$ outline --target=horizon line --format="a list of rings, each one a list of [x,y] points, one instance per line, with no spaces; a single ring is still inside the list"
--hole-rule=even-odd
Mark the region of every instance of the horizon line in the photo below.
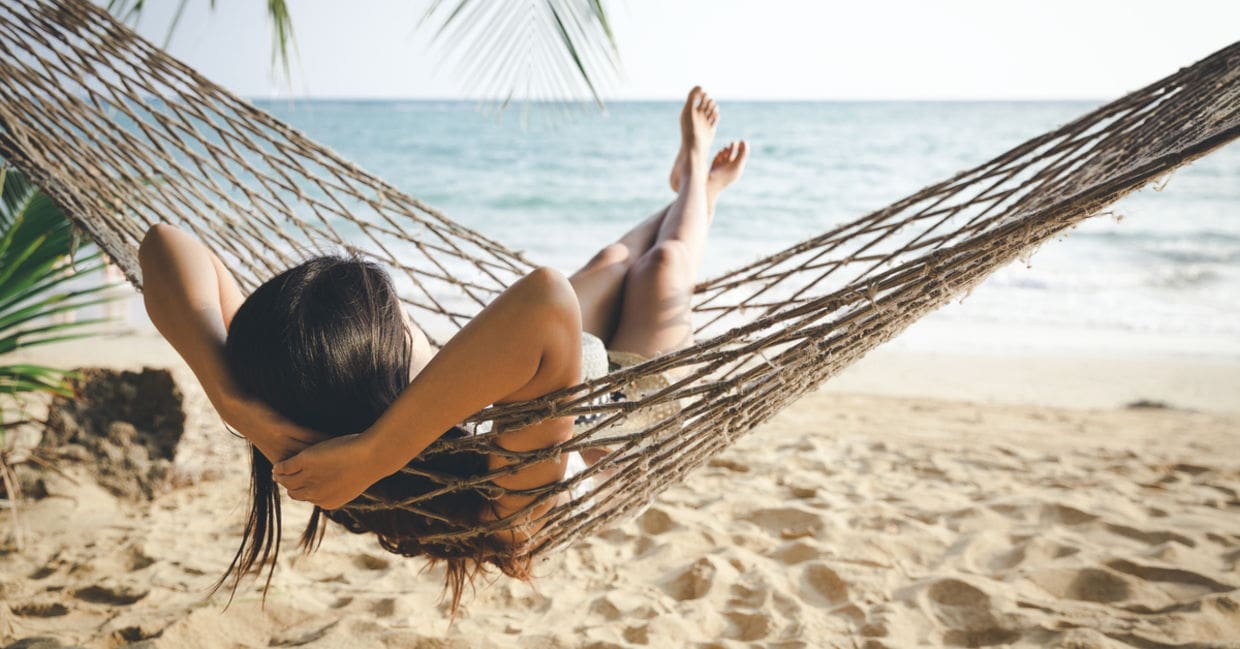
[[[1041,98],[1025,97],[1005,98],[1001,97],[985,98],[850,98],[761,98],[727,97],[726,102],[761,103],[1001,103],[1101,102],[1116,99],[1112,97],[1075,97]],[[362,96],[300,95],[274,96],[240,95],[249,101],[293,101],[300,100],[323,101],[382,102],[450,102],[488,104],[503,104],[502,100],[472,97],[380,96]],[[508,105],[525,104],[570,105],[595,106],[599,105],[592,99],[514,99],[509,101]],[[603,100],[604,105],[626,103],[683,103],[683,98],[650,97],[646,98],[620,98]]]

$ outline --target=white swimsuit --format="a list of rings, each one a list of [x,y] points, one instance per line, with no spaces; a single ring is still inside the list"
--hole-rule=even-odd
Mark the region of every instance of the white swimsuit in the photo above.
[[[581,365],[583,380],[587,381],[599,378],[608,373],[609,369],[608,353],[602,341],[595,336],[586,332],[582,332],[582,354]],[[588,466],[579,451],[571,451],[568,455],[563,481],[568,481],[585,470]],[[590,477],[581,481],[569,491],[574,500],[578,500],[594,489],[594,478]],[[586,417],[580,417],[575,425],[579,426],[589,422],[580,421]]]

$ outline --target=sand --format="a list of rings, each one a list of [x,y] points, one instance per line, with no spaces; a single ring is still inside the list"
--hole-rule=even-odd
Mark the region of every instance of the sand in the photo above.
[[[0,647],[37,635],[87,647],[555,647],[916,647],[921,646],[1240,647],[1240,364],[1187,358],[1139,360],[1101,357],[983,357],[878,353],[763,426],[659,499],[640,517],[582,542],[540,566],[533,586],[502,579],[480,585],[451,626],[440,598],[441,575],[419,561],[386,555],[370,539],[331,529],[318,553],[302,557],[287,542],[265,606],[250,582],[226,610],[226,594],[206,595],[229,561],[240,537],[247,476],[243,445],[224,432],[190,375],[164,343],[147,334],[42,351],[40,361],[172,368],[187,395],[188,427],[174,462],[175,487],[146,505],[116,498],[77,469],[46,479],[51,496],[22,510],[23,550],[14,550],[11,514],[0,515],[0,534],[7,536],[0,562]],[[286,541],[294,539],[307,508],[286,507]],[[1171,407],[1124,407],[1142,399]]]

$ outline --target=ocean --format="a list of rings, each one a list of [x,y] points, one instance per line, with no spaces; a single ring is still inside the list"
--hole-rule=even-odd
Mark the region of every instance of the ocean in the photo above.
[[[457,220],[526,253],[532,261],[571,271],[597,249],[673,198],[667,175],[678,146],[678,102],[611,102],[605,111],[514,106],[499,115],[469,101],[257,101],[259,106]],[[1029,260],[1002,269],[966,297],[929,316],[891,344],[898,349],[1024,353],[1056,351],[1183,355],[1224,359],[1240,358],[1240,145],[1233,144],[1165,178],[1158,191],[1149,187],[1115,205],[1111,216],[1097,217],[1038,250]],[[982,161],[1099,105],[1093,102],[723,102],[717,143],[746,138],[753,149],[744,177],[720,197],[703,277],[708,277],[855,218]]]

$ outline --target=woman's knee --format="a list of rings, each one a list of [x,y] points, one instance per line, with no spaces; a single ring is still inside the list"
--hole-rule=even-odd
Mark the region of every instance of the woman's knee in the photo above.
[[[677,240],[666,240],[658,242],[643,254],[637,261],[629,274],[644,279],[669,277],[679,279],[685,279],[691,270],[689,249],[684,242]]]
[[[613,243],[598,251],[588,263],[586,268],[593,269],[598,269],[615,266],[626,266],[632,263],[631,253],[628,247],[620,243]]]

